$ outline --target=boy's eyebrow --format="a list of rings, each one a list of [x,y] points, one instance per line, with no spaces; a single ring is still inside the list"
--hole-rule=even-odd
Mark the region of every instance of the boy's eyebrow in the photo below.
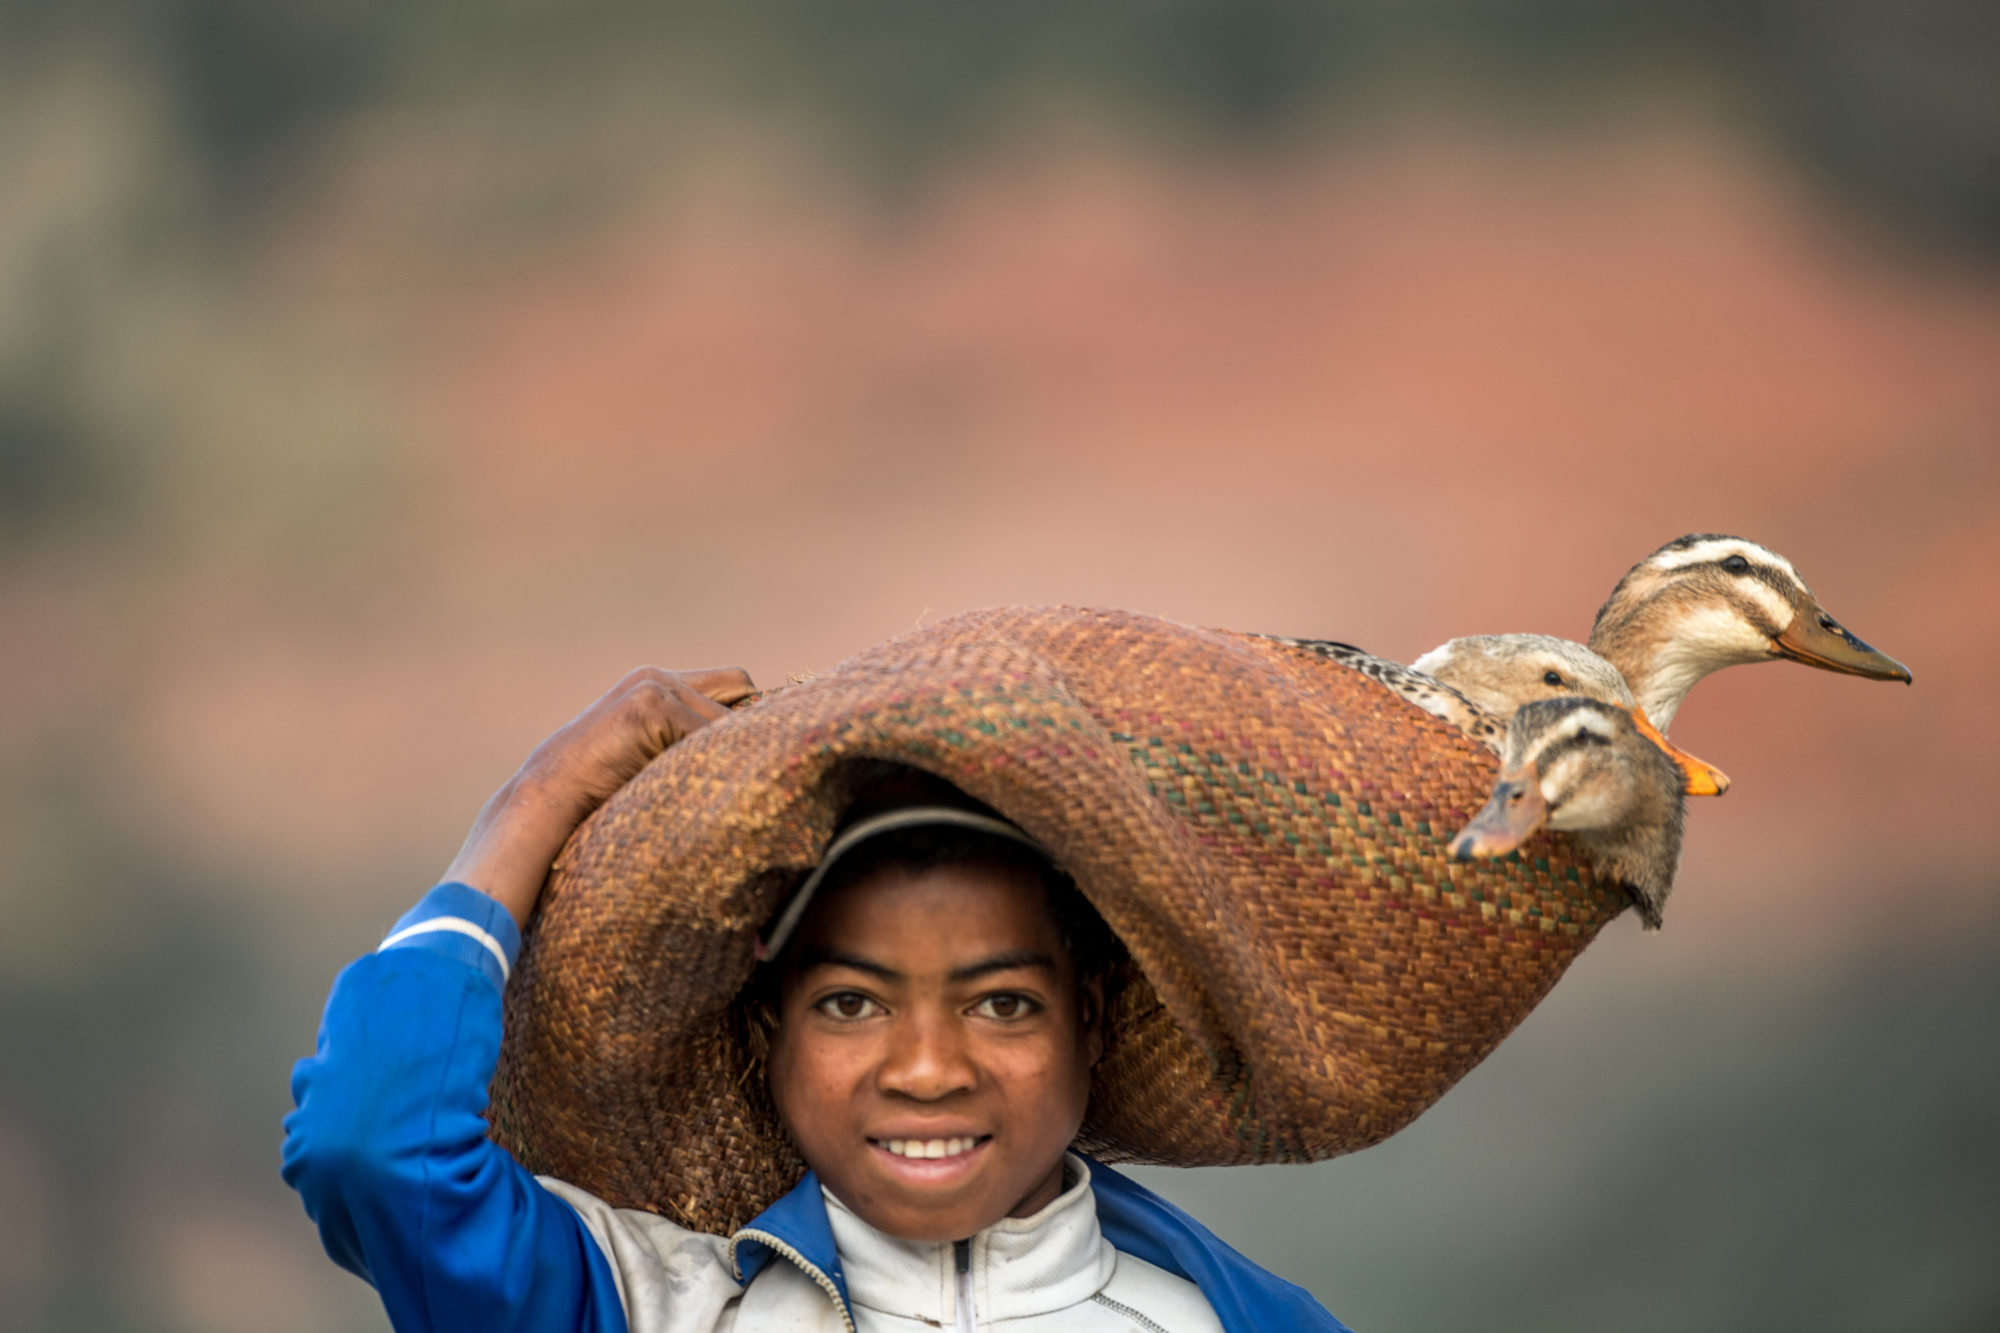
[[[861,956],[840,951],[828,951],[822,950],[808,953],[799,959],[795,967],[801,972],[820,966],[837,966],[867,973],[888,981],[902,980],[902,974],[887,966]]]
[[[975,963],[958,968],[949,973],[948,979],[953,982],[965,982],[994,972],[1028,968],[1038,968],[1052,971],[1056,970],[1055,960],[1046,952],[1030,948],[1024,948],[1001,953]]]

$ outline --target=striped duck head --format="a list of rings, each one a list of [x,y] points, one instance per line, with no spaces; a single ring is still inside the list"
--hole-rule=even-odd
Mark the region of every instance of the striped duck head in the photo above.
[[[1660,728],[1668,727],[1689,690],[1704,676],[1728,666],[1782,659],[1865,678],[1911,682],[1908,668],[1862,641],[1826,611],[1786,557],[1741,537],[1693,533],[1668,543],[1626,572],[1598,613],[1588,647],[1611,663],[1627,681],[1639,707]]]
[[[1507,855],[1544,827],[1574,834],[1585,849],[1598,876],[1624,886],[1648,929],[1657,928],[1677,870],[1684,824],[1685,784],[1682,768],[1628,707],[1573,696],[1532,701],[1518,709],[1509,723],[1501,773],[1485,806],[1452,841],[1456,860]]]
[[[1410,667],[1452,687],[1503,726],[1527,703],[1574,696],[1621,708],[1632,714],[1632,723],[1673,759],[1683,776],[1686,795],[1720,795],[1731,783],[1720,770],[1670,744],[1649,722],[1617,667],[1579,643],[1542,634],[1467,635],[1449,641],[1418,658]]]

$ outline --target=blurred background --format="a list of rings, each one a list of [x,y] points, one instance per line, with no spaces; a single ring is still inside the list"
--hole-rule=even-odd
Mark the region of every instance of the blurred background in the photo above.
[[[1778,666],[1724,673],[1697,688],[1674,733],[1738,784],[1697,808],[1664,932],[1616,922],[1514,1037],[1412,1128],[1376,1149],[1316,1167],[1145,1174],[1236,1243],[1367,1330],[1994,1329],[2000,1322],[2000,887],[1991,831],[2000,782],[2000,10],[1988,3],[1314,3],[555,3],[3,0],[0,35],[0,1325],[9,1330],[346,1333],[387,1327],[365,1285],[334,1268],[276,1172],[290,1061],[308,1052],[327,985],[443,868],[480,803],[535,742],[635,664],[742,664],[770,684],[957,609],[1021,600],[1122,605],[1202,624],[1345,639],[1403,661],[1458,633],[1534,630],[1579,638],[1619,574],[1686,531],[1739,532],[1789,555],[1835,615],[1915,670],[1912,689]]]

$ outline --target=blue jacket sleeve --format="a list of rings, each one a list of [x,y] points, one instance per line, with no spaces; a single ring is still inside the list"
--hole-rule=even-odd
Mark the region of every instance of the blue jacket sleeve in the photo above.
[[[627,1323],[609,1264],[575,1212],[487,1136],[483,1115],[500,1045],[502,987],[519,947],[518,930],[497,903],[467,886],[447,884],[435,890],[393,930],[380,950],[348,966],[337,979],[324,1012],[316,1053],[296,1065],[291,1082],[296,1109],[285,1120],[283,1179],[298,1191],[330,1257],[374,1285],[397,1333],[506,1333],[549,1330],[583,1333],[626,1333]]]

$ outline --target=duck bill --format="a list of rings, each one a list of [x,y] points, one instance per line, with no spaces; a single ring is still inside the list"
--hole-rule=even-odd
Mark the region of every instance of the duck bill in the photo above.
[[[1501,776],[1486,804],[1453,840],[1452,852],[1455,859],[1465,861],[1475,856],[1491,858],[1504,855],[1518,848],[1546,821],[1547,812],[1536,767],[1531,764]]]
[[[1912,682],[1914,676],[1906,666],[1866,643],[1844,627],[1814,601],[1801,607],[1788,627],[1773,638],[1772,650],[1775,655],[1818,668],[1873,679]]]
[[[1631,712],[1636,728],[1672,760],[1682,773],[1685,794],[1699,796],[1718,796],[1730,789],[1731,781],[1724,772],[1674,745],[1648,719],[1642,709],[1634,708]]]

